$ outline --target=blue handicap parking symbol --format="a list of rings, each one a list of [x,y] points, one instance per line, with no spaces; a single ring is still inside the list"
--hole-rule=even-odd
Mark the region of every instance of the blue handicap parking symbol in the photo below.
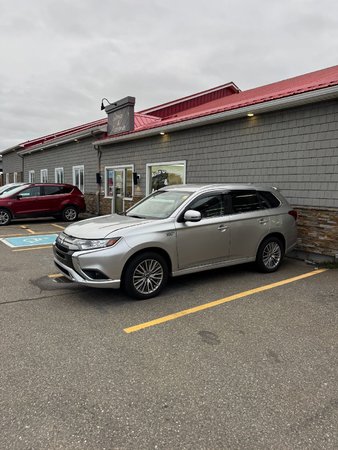
[[[0,240],[10,247],[28,247],[49,245],[53,244],[57,237],[57,234],[50,234],[46,235],[35,235],[19,237],[4,238]]]

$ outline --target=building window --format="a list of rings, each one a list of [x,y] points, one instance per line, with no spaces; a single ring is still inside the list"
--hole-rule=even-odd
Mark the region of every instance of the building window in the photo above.
[[[40,172],[40,182],[43,183],[48,183],[48,169],[42,169]]]
[[[84,192],[84,167],[83,165],[81,166],[73,166],[73,185],[77,186],[81,192]]]
[[[55,182],[58,183],[64,183],[64,169],[62,168],[55,168]]]
[[[34,170],[30,170],[28,174],[28,179],[29,183],[35,183],[35,172]]]
[[[168,185],[185,184],[186,180],[186,161],[178,161],[176,162],[170,162],[147,164],[147,194],[157,190]]]

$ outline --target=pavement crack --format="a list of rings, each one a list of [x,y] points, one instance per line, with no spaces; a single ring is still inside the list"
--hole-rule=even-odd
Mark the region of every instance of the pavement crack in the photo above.
[[[57,297],[56,295],[51,295],[47,296],[37,297],[25,299],[20,299],[2,302],[0,302],[0,307],[4,305],[14,304],[19,303],[31,302],[41,300],[46,300],[51,299]],[[76,292],[71,292],[73,293],[67,293],[67,296],[76,295]]]

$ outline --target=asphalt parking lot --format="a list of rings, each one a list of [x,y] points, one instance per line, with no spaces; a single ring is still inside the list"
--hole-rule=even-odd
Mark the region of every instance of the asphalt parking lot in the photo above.
[[[1,416],[0,448],[7,449],[274,449],[338,449],[338,270],[322,270],[288,258],[277,273],[262,275],[249,265],[219,270],[173,279],[160,297],[140,302],[130,300],[120,291],[83,288],[67,282],[56,274],[49,238],[62,230],[65,223],[46,220],[18,222],[0,228],[1,282],[0,288],[1,334],[0,412]],[[17,241],[2,241],[11,238],[21,238]]]

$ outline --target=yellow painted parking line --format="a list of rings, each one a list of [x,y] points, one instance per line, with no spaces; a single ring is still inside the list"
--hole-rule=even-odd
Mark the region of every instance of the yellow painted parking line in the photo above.
[[[51,274],[47,276],[50,278],[53,279],[64,277],[64,275],[62,274]]]
[[[48,245],[46,246],[30,247],[17,249],[11,250],[14,252],[18,252],[34,250],[43,249],[48,249],[52,248],[52,245]]]
[[[23,225],[19,227],[25,230],[31,234],[35,234],[36,233],[27,226]]]
[[[288,284],[294,282],[310,277],[315,276],[328,270],[326,269],[321,269],[309,272],[304,274],[267,285],[256,288],[249,290],[227,297],[191,308],[184,310],[143,323],[123,329],[125,333],[132,333],[147,328],[151,327],[170,321],[177,319],[184,316],[208,309],[222,304],[243,298]]]
[[[54,224],[52,224],[50,225],[63,230],[66,228],[60,225]]]

